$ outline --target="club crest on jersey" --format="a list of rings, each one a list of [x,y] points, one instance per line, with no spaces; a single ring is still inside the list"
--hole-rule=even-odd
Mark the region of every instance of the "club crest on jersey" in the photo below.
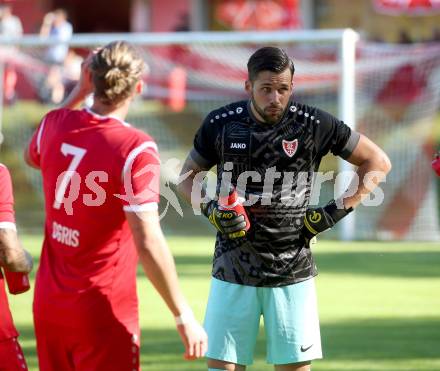
[[[288,141],[283,139],[282,142],[283,149],[286,154],[290,157],[293,157],[297,150],[298,146],[298,139],[295,139],[291,141]]]

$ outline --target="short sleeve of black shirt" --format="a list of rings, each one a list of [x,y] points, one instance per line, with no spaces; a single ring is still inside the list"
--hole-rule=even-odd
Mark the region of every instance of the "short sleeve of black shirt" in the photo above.
[[[208,168],[212,167],[218,163],[218,155],[216,149],[216,143],[218,135],[219,127],[218,121],[213,118],[214,114],[211,113],[206,117],[201,126],[198,130],[195,136],[193,144],[195,146],[191,152],[191,156],[194,161],[201,166]]]
[[[359,141],[360,135],[340,120],[328,113],[321,110],[317,110],[314,138],[317,150],[320,156],[323,157],[329,152],[346,159],[350,156]]]

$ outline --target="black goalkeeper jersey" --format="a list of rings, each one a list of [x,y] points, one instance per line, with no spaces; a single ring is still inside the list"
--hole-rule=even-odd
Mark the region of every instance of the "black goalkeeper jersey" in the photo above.
[[[346,158],[351,154],[360,136],[338,119],[319,109],[295,102],[290,102],[282,119],[275,125],[260,123],[253,115],[248,101],[240,101],[217,109],[209,114],[196,134],[191,155],[194,161],[204,167],[217,166],[217,193],[224,179],[226,184],[229,180],[241,192],[245,192],[247,203],[246,209],[252,226],[245,238],[230,240],[217,233],[212,275],[218,279],[243,285],[273,287],[287,285],[306,280],[318,274],[310,249],[305,246],[301,234],[304,214],[309,204],[314,172],[318,170],[321,159],[330,151],[334,154]]]

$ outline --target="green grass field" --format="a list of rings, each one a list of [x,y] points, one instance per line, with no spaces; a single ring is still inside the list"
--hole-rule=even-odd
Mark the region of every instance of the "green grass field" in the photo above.
[[[356,371],[425,371],[440,370],[440,248],[439,244],[415,243],[379,243],[373,242],[345,243],[323,241],[314,248],[320,274],[317,279],[321,322],[321,329],[325,359],[314,362],[313,371],[349,370]],[[172,316],[139,269],[139,293],[141,300],[140,312],[142,332],[141,364],[143,370],[205,370],[204,361],[187,363],[182,358],[182,347],[174,328]],[[213,239],[201,237],[171,237],[168,241],[174,253],[183,288],[198,318],[202,320],[209,287],[211,258]],[[38,371],[32,323],[31,311],[32,293],[9,298],[15,321],[21,335],[21,341],[31,371]],[[273,370],[265,363],[264,334],[261,330],[255,354],[255,362],[248,370]],[[35,257],[39,255],[41,236],[23,236],[22,241]]]

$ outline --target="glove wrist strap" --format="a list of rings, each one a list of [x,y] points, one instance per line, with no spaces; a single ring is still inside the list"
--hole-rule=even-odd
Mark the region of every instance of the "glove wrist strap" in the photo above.
[[[333,220],[335,224],[343,218],[353,211],[353,207],[346,209],[343,204],[342,199],[341,202],[343,207],[342,208],[338,207],[337,203],[335,200],[331,200],[324,208],[325,211],[330,215]]]

